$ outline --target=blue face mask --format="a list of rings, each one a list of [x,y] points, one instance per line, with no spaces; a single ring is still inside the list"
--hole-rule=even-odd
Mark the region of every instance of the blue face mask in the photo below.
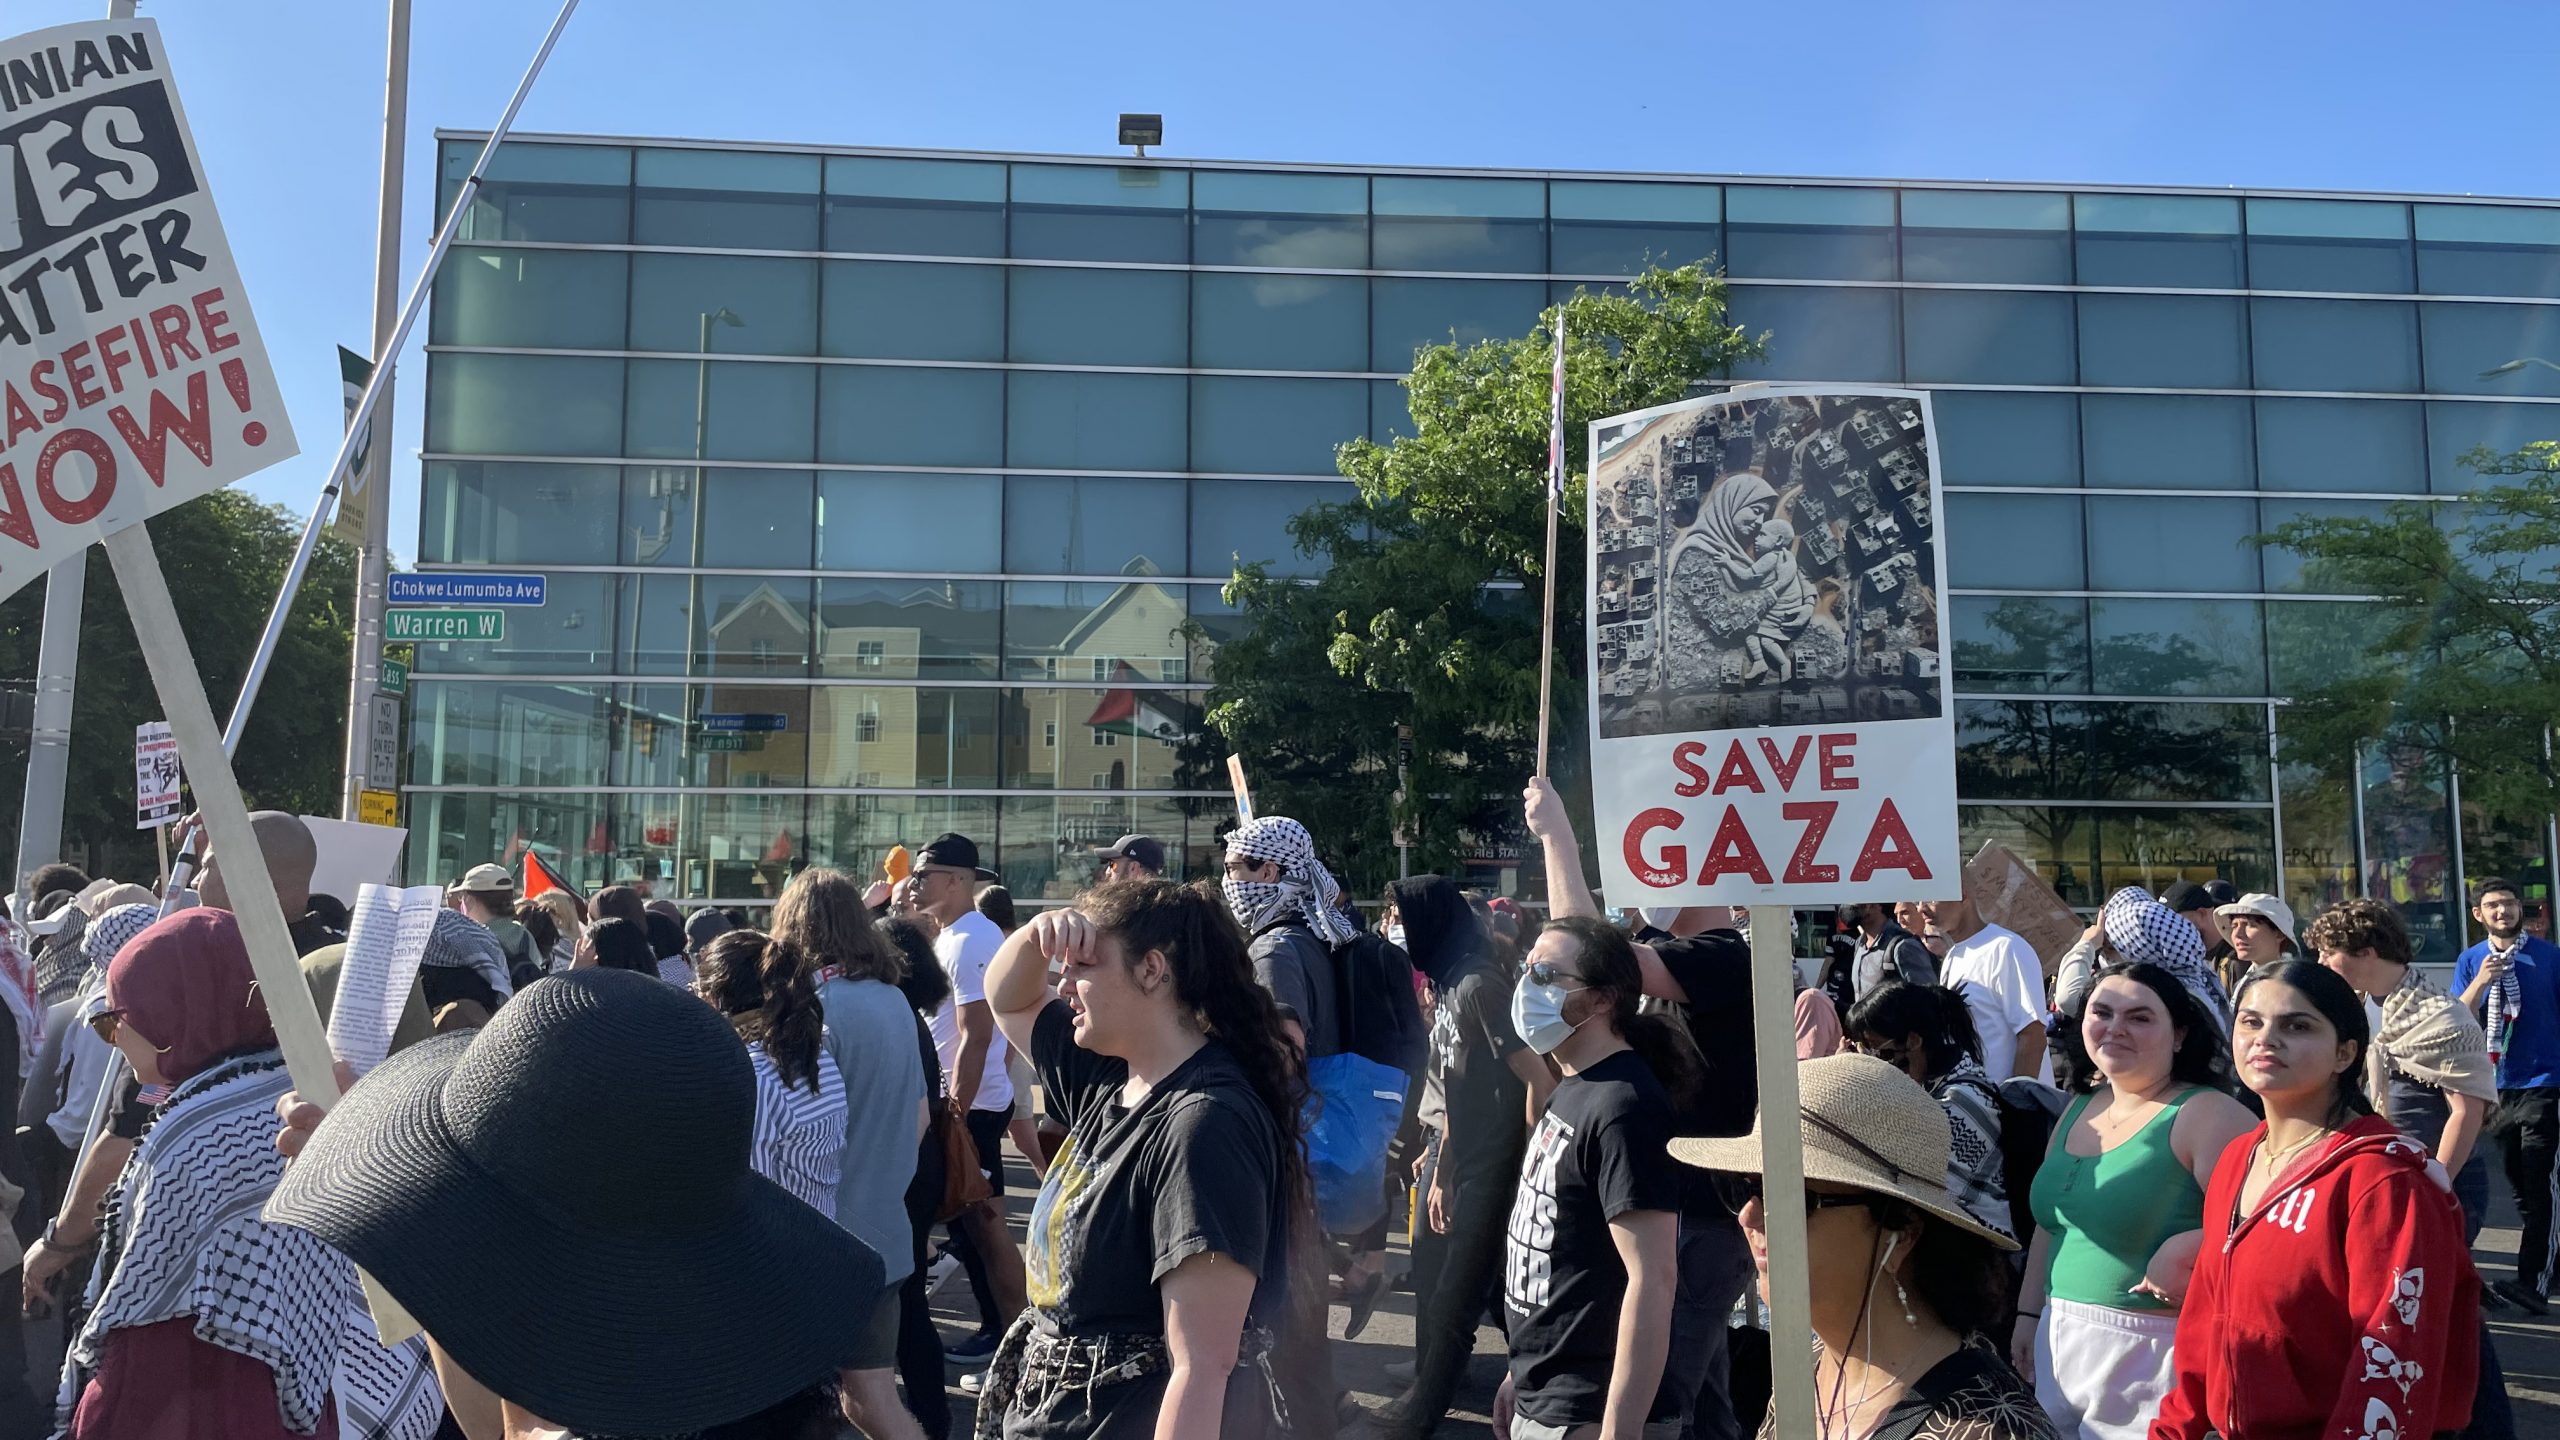
[[[1511,1006],[1511,1017],[1516,1031],[1530,1050],[1542,1056],[1552,1053],[1574,1033],[1578,1026],[1564,1018],[1562,1012],[1568,990],[1560,985],[1539,983],[1524,975],[1515,989]]]

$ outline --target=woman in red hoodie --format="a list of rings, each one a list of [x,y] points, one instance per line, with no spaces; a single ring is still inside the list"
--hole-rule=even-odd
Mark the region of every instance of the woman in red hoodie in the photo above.
[[[2418,1440],[2463,1429],[2469,1419],[2477,1359],[2479,1282],[2463,1242],[2460,1209],[2425,1149],[2373,1114],[2359,1084],[2369,1032],[2361,1001],[2341,979],[2313,963],[2288,960],[2251,979],[2235,998],[2233,1057],[2245,1084],[2264,1100],[2266,1123],[2229,1144],[2203,1201],[2207,1241],[2185,1301],[2175,1344],[2175,1384],[2151,1430],[2151,1440],[2199,1440],[2210,1431],[2228,1440]]]

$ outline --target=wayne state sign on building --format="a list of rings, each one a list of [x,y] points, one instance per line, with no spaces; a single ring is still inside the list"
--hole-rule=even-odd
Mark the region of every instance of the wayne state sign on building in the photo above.
[[[1592,425],[1587,613],[1595,794],[1604,885],[1614,903],[1802,904],[1947,897],[1958,883],[1952,714],[1947,694],[1939,502],[1927,399],[1919,392],[1808,385],[1757,388],[1611,418]]]

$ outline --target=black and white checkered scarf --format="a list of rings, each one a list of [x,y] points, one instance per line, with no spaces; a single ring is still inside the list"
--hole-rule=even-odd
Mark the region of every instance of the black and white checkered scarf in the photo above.
[[[285,1159],[275,1148],[276,1104],[291,1085],[280,1053],[270,1049],[231,1057],[180,1083],[146,1130],[107,1204],[99,1258],[88,1287],[88,1320],[69,1348],[57,1402],[56,1435],[68,1434],[70,1416],[97,1369],[110,1331],[190,1317],[197,1339],[266,1364],[274,1373],[280,1417],[288,1431],[312,1433],[336,1394],[341,1433],[350,1440],[429,1440],[444,1408],[419,1339],[386,1350],[369,1328],[353,1264],[306,1232],[264,1221],[260,1211],[283,1174]]]

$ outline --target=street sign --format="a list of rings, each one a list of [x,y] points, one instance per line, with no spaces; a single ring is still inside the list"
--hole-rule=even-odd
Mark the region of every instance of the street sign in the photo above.
[[[379,662],[378,687],[382,693],[398,696],[406,694],[410,668],[406,661],[386,657]]]
[[[743,732],[780,733],[787,730],[787,716],[777,713],[725,713],[707,712],[698,717],[697,724],[704,732]]]
[[[434,573],[395,573],[386,577],[386,604],[393,606],[441,606],[464,605],[540,606],[545,603],[545,577],[540,574],[494,574],[470,572],[438,572]]]
[[[397,826],[398,797],[395,791],[366,789],[359,792],[358,816],[360,823],[382,826]]]
[[[433,641],[461,641],[466,642],[503,640],[506,632],[506,611],[494,609],[393,609],[386,611],[384,637],[390,641],[424,642]]]
[[[367,789],[383,791],[396,790],[399,783],[400,734],[402,705],[399,697],[377,693],[370,698],[366,779]]]
[[[696,749],[705,753],[761,752],[765,747],[765,735],[759,733],[716,732],[703,734],[697,743]]]
[[[164,720],[138,725],[134,757],[137,788],[137,829],[151,829],[177,817],[181,809],[181,763],[173,731]]]

